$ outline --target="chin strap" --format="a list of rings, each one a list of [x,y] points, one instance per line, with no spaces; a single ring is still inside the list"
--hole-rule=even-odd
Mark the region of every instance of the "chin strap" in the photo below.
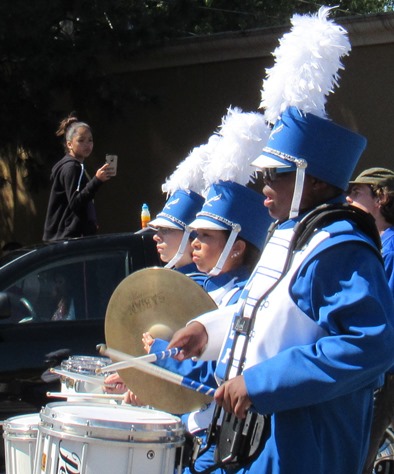
[[[221,254],[215,266],[208,274],[212,276],[217,276],[221,272],[227,258],[236,239],[238,235],[241,230],[241,226],[238,224],[233,224],[232,227],[231,233]]]
[[[183,235],[181,242],[177,251],[173,258],[163,267],[165,268],[173,268],[178,261],[183,257],[192,229],[188,226],[186,226]]]
[[[307,164],[306,160],[302,159],[297,159],[293,161],[297,165],[294,191],[291,206],[289,217],[290,219],[298,217],[303,190],[305,177],[305,169],[307,168]]]

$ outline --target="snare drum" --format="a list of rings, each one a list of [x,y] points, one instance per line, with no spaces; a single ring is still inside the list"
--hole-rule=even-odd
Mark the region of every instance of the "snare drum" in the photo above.
[[[35,414],[21,415],[10,418],[3,423],[3,434],[5,450],[5,465],[7,474],[33,474],[34,460],[40,415],[36,412]]]
[[[107,474],[112,472],[126,474],[173,474],[176,466],[176,458],[181,458],[184,441],[184,427],[179,418],[158,410],[122,405],[109,405],[90,403],[71,403],[61,402],[48,404],[41,410],[37,444],[35,469],[33,474],[45,474],[63,472],[75,474]]]
[[[103,393],[104,378],[108,375],[104,373],[97,374],[95,370],[99,368],[101,369],[111,363],[111,359],[104,357],[82,356],[71,356],[66,360],[62,361],[61,366],[62,372],[69,372],[69,378],[66,374],[61,376],[61,392],[69,394],[82,393]],[[95,380],[98,383],[92,383],[88,381],[80,380],[73,378],[74,373],[77,377],[77,375],[87,376]]]

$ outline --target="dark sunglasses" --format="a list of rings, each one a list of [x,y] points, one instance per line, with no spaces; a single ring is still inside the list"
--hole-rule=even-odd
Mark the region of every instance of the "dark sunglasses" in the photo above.
[[[264,183],[270,183],[274,182],[277,178],[277,169],[275,168],[264,168],[262,171],[262,178]]]
[[[263,169],[262,170],[262,178],[264,183],[267,184],[275,182],[275,181],[281,177],[285,177],[290,174],[294,173],[294,171],[280,172],[277,171],[277,168],[265,168]]]

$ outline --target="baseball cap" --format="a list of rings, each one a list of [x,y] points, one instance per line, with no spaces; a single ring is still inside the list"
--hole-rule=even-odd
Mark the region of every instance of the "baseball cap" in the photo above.
[[[358,175],[353,181],[349,181],[349,184],[366,184],[373,185],[386,186],[394,188],[394,171],[384,168],[377,167],[373,167],[365,170]]]

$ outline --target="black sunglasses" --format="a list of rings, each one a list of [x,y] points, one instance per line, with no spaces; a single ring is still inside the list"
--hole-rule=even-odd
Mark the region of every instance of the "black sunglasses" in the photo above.
[[[275,168],[264,168],[262,171],[262,178],[265,184],[266,183],[270,183],[274,182],[277,178],[277,169]]]
[[[280,177],[284,177],[290,174],[294,173],[294,171],[279,172],[278,173],[277,168],[266,168],[262,169],[262,178],[264,183],[267,184],[272,183],[278,179]]]

